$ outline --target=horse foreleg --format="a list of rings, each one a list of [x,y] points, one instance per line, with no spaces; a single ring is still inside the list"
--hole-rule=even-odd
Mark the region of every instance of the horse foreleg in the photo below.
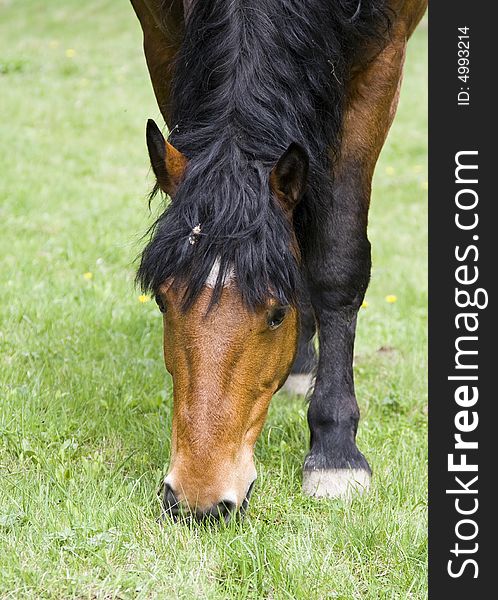
[[[310,430],[310,450],[304,464],[303,489],[307,494],[318,497],[349,496],[353,490],[362,491],[369,486],[371,471],[368,463],[356,445],[356,435],[359,418],[359,410],[355,394],[352,362],[357,315],[369,282],[371,262],[367,225],[373,171],[397,107],[407,40],[413,28],[413,22],[404,15],[394,23],[391,40],[384,49],[366,68],[355,75],[349,86],[347,107],[344,118],[341,152],[333,167],[333,193],[328,210],[314,226],[318,243],[313,246],[320,248],[319,255],[305,256],[313,307],[317,318],[319,333],[319,360],[315,388],[310,400],[308,419]]]

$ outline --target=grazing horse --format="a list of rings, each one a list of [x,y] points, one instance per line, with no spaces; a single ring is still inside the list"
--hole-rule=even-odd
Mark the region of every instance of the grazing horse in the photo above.
[[[356,319],[369,281],[371,264],[367,219],[374,168],[396,110],[407,41],[426,10],[425,0],[131,0],[143,30],[145,55],[158,105],[170,130],[167,142],[153,120],[147,123],[146,140],[157,185],[172,201],[154,225],[136,277],[144,289],[153,294],[163,315],[165,364],[173,379],[174,399],[170,469],[164,483],[164,510],[173,517],[188,510],[196,517],[215,516],[226,518],[246,507],[256,476],[253,451],[273,394],[287,381],[301,389],[316,376],[309,404],[310,449],[303,467],[303,491],[314,497],[344,497],[368,487],[372,470],[355,442],[359,417],[352,367]],[[315,327],[318,332],[318,357],[314,345]]]

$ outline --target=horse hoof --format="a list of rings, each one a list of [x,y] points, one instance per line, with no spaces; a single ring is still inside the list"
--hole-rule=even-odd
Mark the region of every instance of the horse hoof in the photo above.
[[[369,472],[363,469],[334,469],[320,470],[304,470],[302,487],[305,494],[316,498],[340,498],[349,500],[356,495],[360,495],[368,491],[370,484],[371,476]]]
[[[314,384],[314,376],[311,374],[290,374],[282,388],[282,391],[288,394],[293,395],[298,395],[305,396]]]

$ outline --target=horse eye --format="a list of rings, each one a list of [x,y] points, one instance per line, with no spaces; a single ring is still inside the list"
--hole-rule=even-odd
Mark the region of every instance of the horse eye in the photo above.
[[[156,305],[157,304],[161,313],[165,313],[166,312],[166,308],[159,294],[155,296]]]
[[[287,307],[275,307],[270,310],[268,316],[268,321],[267,319],[268,327],[272,330],[277,329],[282,323],[287,313],[288,309]]]

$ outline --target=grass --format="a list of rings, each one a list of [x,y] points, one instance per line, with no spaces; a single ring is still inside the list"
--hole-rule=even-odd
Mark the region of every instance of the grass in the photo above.
[[[142,55],[140,30],[130,5],[114,0],[22,0],[0,0],[0,78],[2,117],[0,124],[0,269],[0,598],[147,598],[400,599],[426,597],[426,301],[426,54],[427,31],[424,23],[411,41],[400,110],[377,170],[369,230],[375,259],[372,280],[359,321],[356,364],[357,392],[363,416],[358,441],[376,473],[371,493],[348,504],[338,501],[313,501],[300,493],[300,473],[307,446],[306,408],[302,400],[277,395],[256,450],[259,478],[246,521],[219,528],[155,523],[160,509],[156,492],[168,459],[172,389],[161,360],[161,317],[152,302],[141,303],[133,286],[133,261],[140,248],[139,238],[150,221],[145,198],[150,185],[143,130],[148,116],[160,120]],[[398,296],[395,303],[385,302],[388,294]]]

